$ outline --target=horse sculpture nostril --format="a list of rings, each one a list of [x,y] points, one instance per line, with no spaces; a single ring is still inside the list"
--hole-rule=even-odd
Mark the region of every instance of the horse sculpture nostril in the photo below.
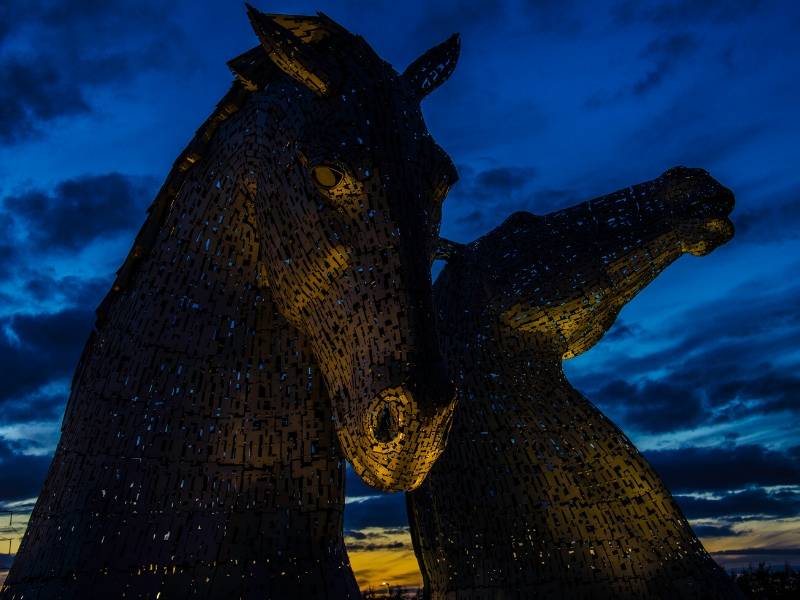
[[[382,443],[388,443],[392,441],[397,437],[399,430],[396,420],[392,413],[389,403],[384,403],[379,412],[373,431],[376,440]]]
[[[378,395],[373,405],[368,424],[368,433],[375,443],[384,445],[399,441],[402,436],[404,423],[408,420],[408,413],[411,409],[411,398],[406,389],[395,387],[386,389]]]

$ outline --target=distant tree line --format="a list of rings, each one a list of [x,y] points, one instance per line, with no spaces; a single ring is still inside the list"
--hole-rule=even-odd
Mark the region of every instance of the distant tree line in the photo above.
[[[762,600],[796,600],[800,598],[800,573],[787,564],[781,569],[774,569],[762,562],[755,568],[751,567],[741,572],[735,572],[731,574],[746,598]]]
[[[367,590],[362,592],[362,598],[365,600],[422,600],[423,596],[422,589],[397,586],[382,587],[377,590],[370,586]]]
[[[762,562],[756,567],[751,566],[743,571],[731,572],[731,576],[736,582],[746,598],[756,600],[800,600],[800,573],[787,564],[782,568],[774,568]],[[422,589],[407,588],[396,586],[390,586],[377,589],[371,587],[362,593],[364,600],[422,600]]]

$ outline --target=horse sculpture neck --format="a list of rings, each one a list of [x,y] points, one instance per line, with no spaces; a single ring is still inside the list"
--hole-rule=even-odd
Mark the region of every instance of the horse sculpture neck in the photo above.
[[[271,102],[269,91],[240,95],[240,109],[223,119],[211,119],[217,130],[201,152],[184,153],[194,159],[166,206],[156,204],[136,244],[149,244],[146,253],[135,248],[99,314],[98,325],[86,347],[75,380],[56,455],[8,581],[4,599],[33,595],[67,598],[106,597],[186,597],[209,598],[260,597],[356,598],[358,594],[341,536],[345,470],[332,422],[328,395],[304,337],[279,314],[259,274],[259,241],[255,231],[251,187],[257,165],[248,151]]]

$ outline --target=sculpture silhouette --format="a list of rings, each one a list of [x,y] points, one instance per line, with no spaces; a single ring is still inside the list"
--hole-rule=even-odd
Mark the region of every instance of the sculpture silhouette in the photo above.
[[[229,63],[238,80],[175,163],[111,291],[98,310],[98,320],[77,368],[56,454],[1,597],[6,598],[251,598],[345,598],[359,595],[342,544],[343,453],[368,483],[386,489],[410,489],[418,485],[442,450],[455,396],[439,351],[433,319],[430,274],[444,196],[456,176],[450,160],[426,132],[419,101],[452,73],[459,50],[456,36],[422,56],[400,76],[365,44],[326,17],[269,16],[250,9],[250,18],[262,44]]]
[[[733,206],[733,195],[700,169],[674,168],[657,179],[542,217],[517,212],[493,231],[463,248],[444,247],[451,259],[434,286],[441,344],[461,396],[446,450],[419,489],[407,495],[412,535],[428,598],[738,598],[735,586],[705,551],[661,480],[622,432],[564,379],[561,362],[592,347],[613,323],[621,307],[683,253],[704,254],[731,237],[734,229],[725,217]]]

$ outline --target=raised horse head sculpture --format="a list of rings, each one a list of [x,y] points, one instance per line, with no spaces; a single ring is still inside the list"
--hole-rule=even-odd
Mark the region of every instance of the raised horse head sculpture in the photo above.
[[[704,255],[732,237],[733,227],[727,216],[734,204],[733,194],[701,169],[674,168],[656,179],[544,216],[517,212],[493,231],[466,246],[442,244],[451,259],[434,286],[441,342],[448,363],[459,384],[459,403],[446,450],[420,488],[407,495],[412,536],[426,586],[426,598],[460,598],[737,598],[736,587],[705,551],[664,484],[624,434],[564,379],[561,362],[592,347],[612,325],[621,307],[683,253]]]
[[[265,279],[282,314],[308,337],[332,397],[333,413],[342,449],[358,474],[370,485],[389,490],[413,489],[420,483],[442,450],[453,410],[454,391],[438,347],[433,317],[430,271],[438,235],[443,199],[458,176],[449,158],[428,134],[420,109],[420,100],[452,74],[460,46],[456,35],[421,56],[401,75],[377,56],[361,37],[351,34],[323,15],[314,18],[267,15],[249,7],[250,19],[263,45],[230,64],[250,86],[259,87],[257,63],[266,57],[288,77],[271,82],[254,100],[263,107],[260,117],[276,124],[267,135],[258,136],[246,180],[253,196]]]
[[[41,597],[354,598],[359,595],[343,543],[344,454],[368,483],[386,489],[411,489],[418,485],[443,449],[453,410],[454,392],[439,351],[432,311],[430,268],[438,235],[442,200],[456,175],[448,158],[426,131],[419,102],[452,73],[459,50],[455,36],[422,56],[399,75],[365,44],[326,17],[267,15],[250,8],[250,18],[262,44],[229,62],[237,79],[174,165],[109,293],[76,370],[56,453],[1,598]]]

